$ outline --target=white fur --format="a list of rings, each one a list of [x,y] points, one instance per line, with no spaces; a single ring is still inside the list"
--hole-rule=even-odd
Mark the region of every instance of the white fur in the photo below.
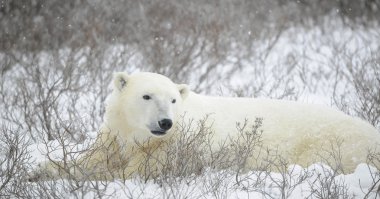
[[[153,130],[161,130],[157,122],[163,119],[170,119],[175,122],[181,113],[182,111],[182,101],[187,97],[188,93],[187,86],[174,84],[171,80],[161,75],[150,73],[140,73],[128,76],[126,73],[116,73],[114,79],[115,89],[107,101],[106,113],[104,119],[104,123],[102,128],[108,129],[114,136],[118,136],[123,139],[123,144],[128,143],[132,143],[136,141],[142,142],[155,135],[150,132]],[[143,95],[148,95],[152,98],[148,100],[143,99]],[[120,82],[126,81],[125,86],[121,87]],[[173,99],[177,102],[172,103]],[[168,131],[167,135],[172,132]]]
[[[157,122],[163,118],[171,118],[175,125],[181,115],[198,120],[208,115],[208,122],[213,125],[215,143],[237,135],[236,122],[244,122],[247,118],[251,125],[256,118],[263,118],[263,140],[266,147],[279,150],[280,154],[284,156],[289,163],[294,163],[306,166],[319,160],[317,154],[324,150],[330,150],[331,144],[338,138],[344,141],[341,147],[342,157],[342,162],[347,171],[353,171],[359,163],[365,162],[368,148],[376,147],[380,140],[379,134],[374,127],[360,119],[348,116],[337,110],[319,105],[303,104],[291,101],[264,99],[212,97],[199,95],[189,91],[186,85],[177,85],[164,76],[152,73],[138,73],[130,75],[123,73],[116,73],[114,79],[115,89],[108,99],[102,131],[118,137],[118,141],[131,146],[137,141],[144,141],[149,138],[155,140],[165,139],[166,136],[155,136],[150,131],[159,128]],[[143,99],[143,95],[150,95],[153,99],[147,100]],[[172,128],[167,133],[167,135],[173,134]],[[174,98],[176,103],[171,103]]]
[[[205,114],[209,114],[209,118],[213,124],[213,128],[216,134],[215,138],[222,140],[237,133],[236,122],[243,122],[247,118],[252,124],[255,118],[263,118],[263,126],[262,124],[264,146],[278,150],[289,162],[306,166],[321,160],[319,156],[325,154],[324,151],[332,151],[331,144],[337,145],[337,140],[342,140],[341,150],[343,167],[348,171],[353,171],[359,163],[366,162],[366,156],[368,153],[368,149],[374,149],[380,142],[380,135],[374,127],[360,119],[352,117],[331,108],[318,105],[297,103],[293,101],[262,99],[240,98],[211,97],[190,93],[189,97],[184,101],[183,109],[187,112],[187,117],[200,118]]]

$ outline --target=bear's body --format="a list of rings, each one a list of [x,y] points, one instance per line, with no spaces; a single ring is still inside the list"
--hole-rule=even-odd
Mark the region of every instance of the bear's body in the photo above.
[[[184,122],[193,119],[197,121],[207,117],[207,124],[212,127],[214,148],[221,142],[238,135],[237,122],[243,123],[247,120],[249,126],[253,125],[256,118],[262,118],[262,139],[264,148],[276,150],[290,164],[300,164],[304,167],[328,157],[323,157],[323,151],[329,151],[334,144],[339,146],[339,140],[343,141],[340,146],[341,158],[345,172],[352,172],[359,163],[366,162],[366,157],[369,148],[374,148],[380,143],[380,135],[373,126],[357,118],[350,117],[339,111],[318,105],[304,104],[288,101],[264,99],[238,98],[210,97],[196,94],[188,90],[187,86],[174,84],[171,80],[162,75],[151,73],[138,73],[130,75],[123,73],[117,73],[114,77],[114,90],[107,100],[106,110],[100,136],[97,143],[101,143],[103,149],[89,153],[87,167],[93,168],[94,161],[105,163],[97,167],[107,166],[117,170],[122,166],[128,165],[127,173],[137,172],[138,166],[144,155],[136,151],[137,143],[142,143],[149,140],[149,144],[143,146],[144,150],[159,151],[159,143],[175,136],[175,130],[182,117]]]
[[[115,136],[119,136],[123,143],[133,145],[136,140],[141,141],[152,136],[152,141],[165,139],[165,136],[161,137],[154,136],[145,129],[129,127],[133,126],[127,122],[128,118],[133,117],[142,110],[126,110],[122,113],[128,101],[137,98],[143,104],[142,96],[146,93],[163,94],[159,100],[163,101],[169,95],[177,99],[178,109],[172,116],[175,126],[181,116],[185,116],[186,119],[200,120],[208,116],[207,122],[211,125],[214,133],[213,140],[216,145],[230,137],[234,137],[238,132],[236,126],[237,122],[243,123],[247,119],[251,126],[256,118],[262,118],[262,136],[264,147],[271,149],[277,149],[289,162],[306,166],[321,160],[323,152],[331,150],[332,145],[339,145],[339,141],[343,141],[340,147],[342,162],[346,171],[352,172],[359,163],[366,162],[366,157],[369,148],[375,148],[380,141],[380,135],[374,127],[358,118],[354,118],[332,108],[310,104],[303,104],[291,101],[266,99],[238,98],[212,97],[196,94],[182,87],[183,91],[178,93],[177,86],[164,76],[152,73],[139,73],[131,75],[123,74],[116,75],[116,87],[120,87],[117,81],[121,79],[126,82],[126,88],[115,90],[107,104],[105,119],[105,128],[110,130]],[[139,90],[139,94],[133,93],[128,96],[128,89]],[[174,127],[169,130],[168,134],[172,133]],[[181,101],[179,94],[183,94]]]
[[[360,119],[351,117],[331,108],[320,105],[299,103],[292,101],[265,99],[237,98],[211,97],[190,93],[184,102],[183,108],[186,113],[186,117],[199,119],[208,113],[208,121],[213,124],[213,129],[215,133],[215,141],[222,141],[229,136],[233,137],[237,134],[236,122],[242,123],[247,119],[251,126],[256,118],[262,118],[262,136],[264,147],[271,149],[275,149],[290,163],[299,164],[303,166],[307,166],[318,161],[322,161],[324,152],[330,151],[342,142],[340,148],[342,155],[342,161],[344,169],[349,172],[353,171],[359,163],[365,163],[367,157],[368,149],[376,147],[380,142],[380,135],[374,127]]]

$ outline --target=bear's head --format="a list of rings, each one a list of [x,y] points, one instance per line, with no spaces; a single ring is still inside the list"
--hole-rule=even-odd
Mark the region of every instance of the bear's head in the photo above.
[[[117,133],[123,133],[134,134],[127,137],[143,141],[149,137],[161,137],[168,134],[172,131],[174,125],[179,118],[181,111],[182,103],[186,98],[189,93],[188,86],[183,84],[176,84],[166,77],[155,73],[142,72],[129,75],[124,72],[114,73],[113,85],[114,83],[114,90],[112,94],[112,99],[108,102],[107,107],[106,119],[112,130],[113,131],[120,131]]]

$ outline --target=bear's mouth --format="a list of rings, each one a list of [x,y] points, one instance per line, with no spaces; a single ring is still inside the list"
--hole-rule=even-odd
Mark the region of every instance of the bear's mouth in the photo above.
[[[159,136],[165,135],[166,133],[166,131],[151,131],[152,134]]]

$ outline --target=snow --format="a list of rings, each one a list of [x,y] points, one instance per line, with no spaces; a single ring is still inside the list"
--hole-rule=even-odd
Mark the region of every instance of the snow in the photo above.
[[[316,163],[306,168],[296,165],[289,165],[286,173],[253,171],[236,176],[236,173],[228,170],[216,171],[209,169],[203,172],[202,175],[185,179],[174,180],[175,184],[159,184],[151,180],[146,182],[138,177],[124,181],[117,179],[111,182],[107,182],[106,193],[115,198],[242,198],[280,198],[284,195],[289,198],[304,198],[321,194],[325,194],[337,187],[349,197],[363,198],[376,180],[379,180],[379,171],[375,168],[364,163],[358,165],[355,171],[349,174],[339,174],[327,165]],[[332,92],[330,80],[319,77],[332,72],[330,66],[334,64],[345,64],[341,62],[331,63],[331,60],[340,59],[335,49],[331,48],[331,41],[343,49],[350,52],[359,52],[359,56],[365,57],[375,49],[380,48],[380,43],[371,41],[377,41],[376,34],[367,34],[373,32],[379,32],[379,27],[358,29],[353,30],[341,24],[333,24],[334,28],[330,35],[322,34],[322,30],[317,27],[309,29],[304,29],[297,27],[289,29],[283,33],[270,53],[263,62],[256,60],[244,61],[242,70],[237,70],[229,79],[228,85],[234,88],[244,88],[248,84],[257,85],[259,80],[252,80],[252,74],[257,74],[257,68],[251,66],[263,65],[267,66],[261,71],[264,79],[264,90],[268,91],[273,83],[277,81],[273,73],[285,71],[281,66],[292,57],[298,57],[303,59],[297,61],[301,66],[315,72],[305,78],[318,85],[317,90],[307,89],[301,90],[298,100],[303,102],[330,105],[331,101],[330,97]],[[31,155],[35,160],[36,165],[47,160],[46,155],[48,151],[45,144],[34,144],[28,147]],[[109,48],[109,56],[104,60],[109,66],[113,56],[120,56],[119,52],[128,47],[117,45]],[[50,154],[53,159],[61,159],[60,143],[55,141],[49,143],[50,148],[55,150]],[[137,67],[143,58],[138,54],[127,61],[133,66],[128,70],[140,71],[141,69]],[[253,45],[257,47],[258,54],[267,47],[269,41],[259,41],[255,40]],[[300,71],[292,70],[287,77],[296,85],[301,85],[303,80],[297,78],[293,79],[292,74]],[[87,146],[94,140],[92,139],[83,144],[71,143],[77,151]],[[218,70],[222,74],[227,73],[232,66],[227,64]],[[47,59],[48,53],[41,53],[41,64],[49,65],[43,61]],[[90,192],[83,198],[95,198],[96,192]],[[328,188],[322,186],[321,182],[328,182],[333,186]],[[197,78],[191,78],[190,86],[197,84]],[[81,99],[84,109],[88,109],[86,99]],[[88,61],[78,56],[79,65]],[[377,198],[376,193],[370,193],[367,198]],[[96,132],[90,132],[89,138],[96,138]],[[237,61],[232,54],[229,59],[231,63]],[[71,51],[65,48],[62,52],[62,56]],[[217,87],[224,88],[224,83],[218,82]],[[172,24],[163,24],[170,29]],[[84,48],[82,53],[87,53],[88,49]],[[346,85],[343,81],[339,88]],[[13,67],[16,74],[18,67]],[[236,179],[243,179],[239,184]],[[220,91],[215,89],[214,94]]]
[[[146,182],[138,178],[131,179],[124,181],[118,179],[108,183],[106,189],[106,194],[112,195],[112,198],[207,198],[237,198],[241,199],[248,198],[301,198],[316,197],[320,195],[328,196],[329,192],[339,191],[342,194],[340,198],[363,198],[370,187],[372,182],[370,177],[378,170],[365,164],[360,164],[354,173],[345,175],[332,175],[332,169],[326,165],[320,164],[314,164],[307,168],[303,168],[298,165],[293,165],[289,166],[288,173],[284,174],[273,172],[268,173],[264,172],[254,171],[240,175],[238,179],[246,179],[237,185],[234,172],[226,171],[214,171],[208,170],[201,175],[191,180],[187,179],[179,180],[172,184],[159,184],[150,180]],[[97,193],[89,192],[83,198],[93,198]],[[321,187],[321,182],[330,183],[331,187]],[[376,193],[370,193],[367,198],[376,198]],[[308,177],[300,183],[299,178],[306,175]],[[344,196],[343,192],[346,192]]]
[[[264,91],[258,94],[267,97],[276,97],[280,93],[270,93],[268,92],[276,82],[281,81],[278,77],[285,77],[297,90],[299,101],[318,104],[331,105],[331,97],[334,91],[334,75],[337,68],[343,70],[345,65],[364,65],[363,60],[368,60],[373,59],[373,52],[380,48],[380,42],[373,42],[378,40],[378,33],[380,29],[378,25],[367,27],[356,27],[354,29],[345,25],[334,15],[330,15],[326,17],[325,24],[321,27],[317,26],[309,28],[299,27],[292,27],[284,31],[274,45],[269,54],[265,55],[268,45],[273,39],[269,38],[266,40],[254,40],[252,45],[255,46],[255,54],[248,60],[246,60],[242,63],[243,67],[234,71],[233,75],[227,79],[228,83],[224,83],[233,88],[241,88],[254,87],[258,85],[264,85]],[[351,89],[348,82],[341,81],[337,86],[336,92],[339,94],[347,90]],[[220,69],[221,74],[226,73],[233,64],[224,66]],[[302,80],[298,74],[303,70],[309,71]],[[217,81],[216,86],[224,87],[223,83]],[[280,85],[277,90],[279,92],[286,89]],[[229,59],[234,64],[234,59],[233,55]],[[241,53],[237,48],[236,57]],[[260,79],[253,79],[254,76]],[[347,56],[352,56],[348,60]]]
[[[374,182],[380,179],[379,172],[377,169],[364,163],[358,165],[353,173],[345,174],[339,174],[327,165],[320,163],[315,163],[305,169],[299,165],[289,165],[285,172],[253,171],[249,171],[236,176],[236,172],[228,170],[218,170],[206,169],[199,176],[193,175],[183,178],[163,180],[162,178],[161,184],[153,180],[144,181],[144,179],[136,177],[124,180],[116,179],[112,181],[94,182],[87,183],[98,183],[101,189],[105,189],[105,195],[109,195],[112,198],[205,198],[237,198],[241,199],[246,198],[300,198],[315,197],[318,195],[327,195],[332,193],[339,193],[341,198],[351,197],[356,198],[363,198],[368,192]],[[34,144],[29,147],[29,150],[36,163],[42,163],[46,161],[46,154],[48,150],[44,144]],[[63,157],[61,151],[56,149],[61,145],[56,141],[52,141],[48,143],[49,149],[55,149],[50,155],[51,158],[58,160]],[[64,143],[71,146],[75,146],[74,151],[80,150],[92,143],[79,144],[69,143]],[[82,197],[87,198],[95,198],[97,193],[94,191],[89,191]],[[68,184],[70,180],[62,180],[57,186],[64,190],[65,183]],[[372,192],[367,196],[371,199],[377,198],[376,192]],[[96,138],[96,132],[91,132],[89,137]],[[67,193],[67,197],[72,197],[77,193]]]
[[[97,132],[89,132],[85,134],[87,138],[83,143],[76,143],[71,140],[72,139],[63,140],[63,142],[60,142],[56,140],[47,142],[48,143],[37,143],[29,145],[27,150],[28,150],[33,160],[36,164],[32,165],[34,169],[37,165],[38,165],[48,161],[48,157],[53,160],[57,161],[62,160],[63,156],[62,154],[62,150],[63,146],[68,147],[69,147],[72,152],[85,150],[86,149],[94,143],[97,135]],[[77,158],[81,156],[67,156],[68,160],[70,160],[70,158]]]

